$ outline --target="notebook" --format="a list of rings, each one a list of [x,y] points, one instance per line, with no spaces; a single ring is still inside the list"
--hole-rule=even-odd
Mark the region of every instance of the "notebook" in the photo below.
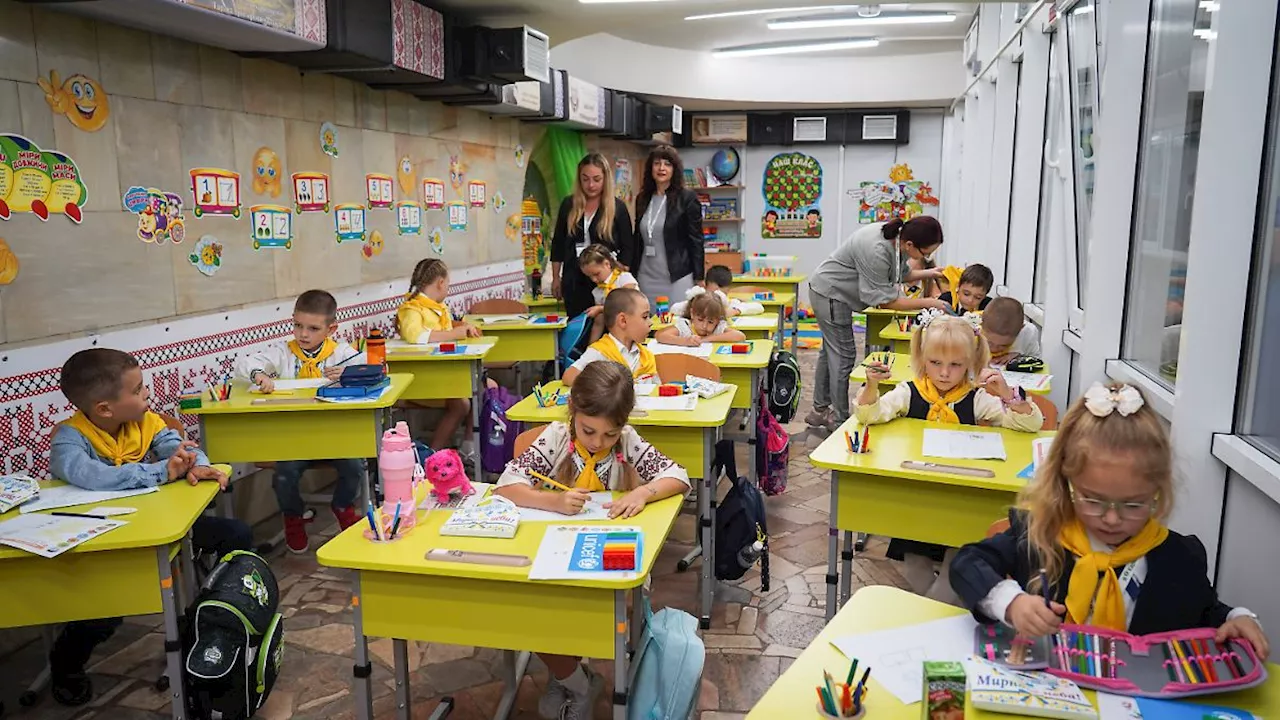
[[[995,712],[1055,718],[1089,720],[1097,718],[1097,713],[1087,698],[1074,682],[1042,672],[1024,672],[1003,667],[974,657],[967,665],[967,688],[969,692],[969,701],[974,707]]]
[[[0,477],[0,514],[7,512],[13,508],[36,497],[39,493],[39,485],[37,480],[28,476],[20,475],[5,475]]]
[[[104,533],[127,524],[125,521],[82,517],[69,517],[44,514],[25,514],[0,523],[0,544],[49,558],[55,557]]]
[[[454,510],[449,518],[441,527],[439,532],[443,536],[488,537],[509,539],[515,536],[520,518],[519,508],[503,496],[491,495],[470,506],[464,506]]]

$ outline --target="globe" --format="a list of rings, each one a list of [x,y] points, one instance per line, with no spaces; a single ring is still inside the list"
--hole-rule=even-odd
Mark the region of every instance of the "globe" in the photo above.
[[[737,151],[730,147],[718,150],[714,155],[711,161],[711,170],[714,177],[721,183],[728,183],[738,174],[740,167],[740,159]]]

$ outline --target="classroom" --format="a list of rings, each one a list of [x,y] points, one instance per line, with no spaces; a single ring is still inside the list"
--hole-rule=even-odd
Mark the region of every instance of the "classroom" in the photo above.
[[[817,4],[785,0],[0,0],[0,526],[0,719],[479,718],[766,720],[815,717],[982,718],[1034,700],[1039,677],[1075,698],[1070,717],[1123,720],[1280,715],[1280,668],[1269,653],[1280,602],[1270,549],[1280,543],[1280,358],[1280,6],[1215,0],[1065,0]]]

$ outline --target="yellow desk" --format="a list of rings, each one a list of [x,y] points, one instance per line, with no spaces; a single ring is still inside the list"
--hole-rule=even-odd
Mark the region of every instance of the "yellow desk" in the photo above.
[[[816,717],[816,712],[810,711],[816,704],[815,686],[819,685],[824,671],[843,678],[851,662],[830,642],[845,636],[887,629],[964,614],[964,610],[887,586],[871,586],[860,589],[783,674],[774,683],[747,716],[748,720],[770,720],[794,717]],[[1280,704],[1280,665],[1269,664],[1268,680],[1261,686],[1228,694],[1185,699],[1186,702],[1236,707],[1266,717],[1274,716]],[[919,704],[905,705],[879,684],[874,671],[869,679],[875,690],[867,695],[867,717],[879,720],[919,720],[922,711]],[[982,711],[969,706],[964,716],[970,720],[995,720],[1012,716]],[[1083,691],[1093,701],[1095,693],[1089,689]]]
[[[898,384],[916,378],[909,353],[895,353],[890,377],[881,383],[882,391]],[[866,382],[865,364],[857,364],[850,374],[851,382],[861,384]],[[1028,394],[1046,395],[1052,391],[1051,378],[1044,381],[1040,386],[1032,388],[1025,388]],[[1047,365],[1046,367],[1034,375],[1049,375],[1049,369]]]
[[[492,363],[549,361],[555,362],[557,378],[560,374],[557,341],[558,332],[566,327],[567,320],[562,313],[557,322],[546,322],[543,313],[521,322],[487,322],[484,315],[467,315],[463,321],[475,324],[486,337],[498,338],[498,343],[485,357],[485,361]],[[535,322],[534,318],[540,318],[541,322]]]
[[[784,322],[787,306],[795,306],[797,296],[795,292],[774,292],[772,300],[755,299],[753,293],[736,292],[731,288],[728,293],[729,298],[735,298],[745,301],[758,302],[764,307],[766,312],[777,312],[776,334],[775,343],[781,344],[784,327]],[[793,313],[793,332],[798,331],[798,313]]]
[[[558,299],[553,296],[543,295],[535,300],[530,294],[526,293],[522,297],[520,301],[528,308],[532,311],[539,312],[558,313],[562,314],[566,312],[566,307],[562,300]]]
[[[912,332],[901,330],[897,323],[891,322],[886,324],[879,334],[879,338],[889,343],[892,352],[903,354],[909,354]]]
[[[994,427],[972,428],[1002,435],[1008,460],[926,459],[921,452],[924,428],[964,429],[970,426],[944,426],[922,420],[902,418],[870,428],[870,453],[850,454],[844,432],[860,428],[852,417],[817,447],[809,458],[814,466],[832,471],[829,519],[828,558],[827,619],[837,610],[836,589],[837,530],[844,530],[843,575],[840,579],[840,604],[848,599],[851,585],[853,531],[941,544],[954,547],[983,538],[990,523],[1005,517],[1017,493],[1027,482],[1017,475],[1032,462],[1032,440],[1054,435],[1050,432],[1026,433]],[[991,469],[996,475],[991,479],[901,468],[902,461],[936,461],[950,465]]]
[[[455,341],[457,345],[479,346],[480,351],[474,354],[458,355],[445,355],[433,354],[433,345],[410,344],[398,339],[387,340],[387,363],[390,373],[410,373],[412,380],[400,400],[440,400],[458,398],[471,400],[472,427],[478,437],[480,430],[480,400],[483,396],[482,378],[483,364],[500,340],[494,336]]]
[[[737,392],[729,392],[710,399],[700,399],[693,411],[656,411],[630,417],[629,422],[641,436],[688,471],[691,479],[702,478],[697,497],[700,518],[705,520],[701,527],[702,539],[699,548],[686,557],[686,563],[699,555],[703,555],[701,590],[701,628],[709,629],[714,581],[711,561],[714,557],[715,479],[710,471],[715,447]],[[566,420],[568,407],[562,405],[540,408],[531,394],[507,410],[508,419],[534,425]],[[562,386],[558,380],[542,387],[550,392]]]
[[[46,558],[0,545],[0,608],[0,627],[48,625],[79,620],[163,613],[166,643],[179,643],[178,623],[181,606],[174,590],[175,573],[187,603],[194,598],[194,583],[187,537],[192,526],[219,490],[216,483],[202,482],[195,486],[182,481],[164,485],[158,492],[115,501],[110,504],[137,508],[137,512],[120,518],[128,524],[86,542],[54,558]],[[166,672],[170,680],[173,718],[183,718],[185,706],[181,651],[166,652]],[[60,512],[84,512],[100,503],[56,509]],[[0,522],[19,516],[18,508],[0,516]]]
[[[724,354],[719,352],[720,347],[729,347],[734,343],[715,343],[709,361],[721,370],[721,382],[734,385],[737,389],[733,396],[731,408],[754,411],[760,384],[760,373],[768,367],[775,346],[772,340],[749,340],[751,351],[745,354]],[[754,413],[750,419],[754,422]]]
[[[521,523],[514,539],[439,536],[448,511],[418,512],[419,525],[403,538],[377,545],[363,538],[364,522],[347,529],[317,551],[317,560],[323,566],[355,570],[352,576],[355,643],[354,693],[357,719],[372,719],[372,677],[366,636],[392,637],[398,717],[406,720],[411,716],[407,640],[497,648],[506,651],[506,688],[494,718],[508,717],[531,651],[614,659],[615,689],[624,702],[613,706],[614,720],[626,720],[625,700],[631,676],[628,651],[635,648],[643,622],[640,602],[633,603],[634,617],[628,618],[626,592],[643,586],[682,506],[682,497],[675,496],[650,505],[638,515],[625,521],[599,521],[586,524],[640,526],[644,532],[642,570],[631,580],[601,581],[529,581],[529,568],[428,561],[423,556],[433,547],[534,557],[549,523]]]
[[[760,339],[767,340],[776,333],[780,323],[778,312],[766,312],[758,315],[740,315],[730,319],[729,324],[734,329],[740,330],[748,340]],[[664,322],[655,315],[651,317],[651,332],[655,332],[670,326],[673,322]]]
[[[790,295],[793,309],[791,321],[793,337],[798,338],[798,322],[799,314],[798,299],[800,286],[808,277],[803,274],[796,274],[785,276],[759,276],[748,274],[734,275],[731,286],[749,286],[762,287],[774,291],[776,295]],[[785,310],[780,308],[780,313],[785,317]]]
[[[888,327],[893,324],[896,318],[907,317],[915,317],[921,311],[915,310],[895,310],[876,307],[868,307],[863,312],[866,319],[866,332],[865,337],[869,348],[874,340],[881,340],[881,333]]]

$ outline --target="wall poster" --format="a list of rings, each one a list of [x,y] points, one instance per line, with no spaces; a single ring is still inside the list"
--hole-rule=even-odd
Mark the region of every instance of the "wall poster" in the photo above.
[[[762,238],[819,238],[822,234],[822,219],[819,203],[822,192],[822,169],[818,159],[799,152],[777,154],[767,163],[763,175],[762,189],[764,200],[761,233]]]
[[[858,222],[864,224],[887,221],[896,218],[906,221],[924,213],[924,205],[939,206],[939,199],[934,195],[930,183],[916,180],[909,165],[904,163],[891,167],[888,181],[866,181],[859,183],[859,187],[846,190],[848,196],[859,203]]]

